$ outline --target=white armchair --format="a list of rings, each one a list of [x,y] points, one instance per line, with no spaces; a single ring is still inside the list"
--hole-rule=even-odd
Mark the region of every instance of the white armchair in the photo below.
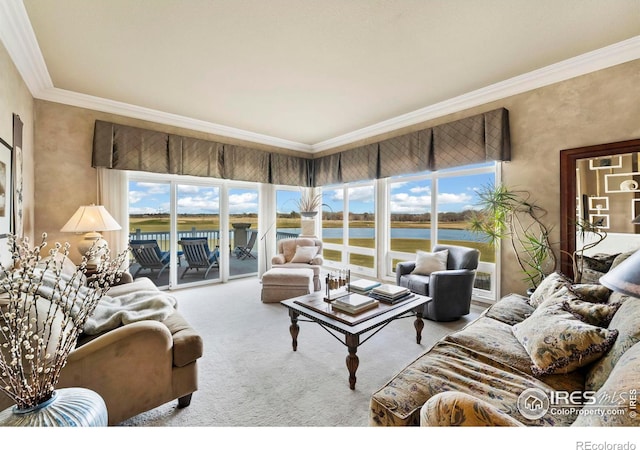
[[[312,269],[314,274],[313,280],[315,292],[321,290],[320,273],[321,267],[323,263],[322,250],[322,241],[314,238],[291,238],[278,241],[277,246],[278,254],[272,258],[272,268],[297,268]]]

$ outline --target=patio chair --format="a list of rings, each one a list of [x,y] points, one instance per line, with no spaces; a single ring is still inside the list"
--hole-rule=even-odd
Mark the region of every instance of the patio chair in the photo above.
[[[252,250],[255,244],[256,239],[258,232],[252,232],[248,242],[245,246],[236,246],[235,251],[236,255],[238,259],[255,258],[253,259],[257,258],[252,254]]]
[[[156,239],[151,239],[147,240],[131,240],[129,244],[132,253],[139,267],[133,275],[134,279],[142,269],[150,270],[152,274],[153,271],[159,269],[157,276],[158,280],[162,273],[169,265],[170,261],[170,252],[165,252],[160,249]]]
[[[177,242],[182,248],[185,259],[187,263],[187,266],[180,278],[182,279],[188,271],[194,269],[197,271],[200,269],[205,269],[204,277],[202,278],[206,279],[211,269],[219,266],[219,252],[218,248],[212,251],[209,248],[207,239],[202,237],[198,237],[196,238],[183,238]]]

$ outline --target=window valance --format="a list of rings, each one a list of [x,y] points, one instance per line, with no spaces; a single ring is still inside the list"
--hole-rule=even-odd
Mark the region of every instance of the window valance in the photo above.
[[[171,134],[100,121],[95,121],[93,157],[93,166],[117,169],[200,176],[287,185],[305,186],[309,187],[372,179],[478,163],[493,160],[510,161],[510,141],[508,111],[502,108],[473,116],[318,158],[299,157]]]

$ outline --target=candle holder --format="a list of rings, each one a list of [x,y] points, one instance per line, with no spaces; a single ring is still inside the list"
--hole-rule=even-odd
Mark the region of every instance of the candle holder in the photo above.
[[[335,300],[349,295],[350,293],[349,289],[350,281],[350,269],[338,269],[326,275],[325,282],[325,293],[324,302],[330,303]]]

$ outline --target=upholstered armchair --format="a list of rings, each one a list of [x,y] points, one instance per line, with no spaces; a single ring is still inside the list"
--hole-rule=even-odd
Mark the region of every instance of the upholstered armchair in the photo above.
[[[461,246],[445,245],[438,245],[433,249],[433,253],[418,252],[416,261],[411,261],[398,263],[396,267],[396,279],[397,285],[409,288],[412,292],[431,297],[432,301],[428,303],[423,314],[425,318],[436,321],[453,321],[469,313],[474,280],[479,260],[480,252],[476,249]]]
[[[321,290],[320,273],[321,267],[323,263],[322,250],[322,241],[314,238],[291,238],[278,241],[277,246],[277,252],[279,253],[272,258],[272,268],[297,268],[312,269],[314,274],[313,278],[314,288],[315,292]]]

